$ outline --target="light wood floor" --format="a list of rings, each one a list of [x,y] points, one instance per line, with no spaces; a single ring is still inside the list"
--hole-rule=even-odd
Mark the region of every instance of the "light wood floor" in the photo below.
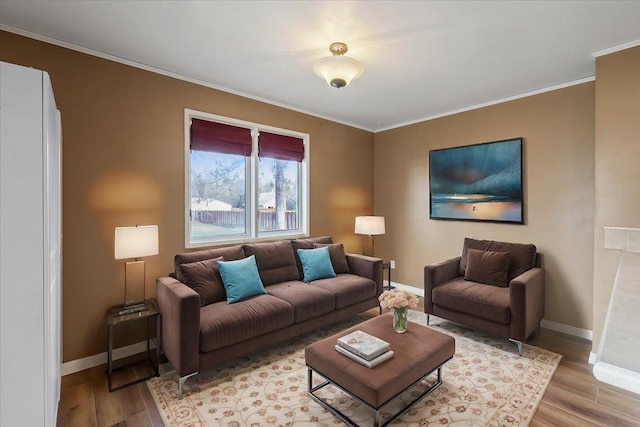
[[[560,364],[533,419],[531,426],[640,426],[640,396],[597,381],[593,376],[588,360],[592,342],[565,334],[541,328],[527,343],[558,353],[563,356]],[[144,382],[110,393],[107,386],[106,365],[97,367],[63,377],[57,427],[77,427],[104,426],[133,427],[164,426],[148,389]],[[113,383],[126,382],[146,375],[145,367],[138,365],[118,371]],[[164,372],[171,368],[167,364],[162,366]]]

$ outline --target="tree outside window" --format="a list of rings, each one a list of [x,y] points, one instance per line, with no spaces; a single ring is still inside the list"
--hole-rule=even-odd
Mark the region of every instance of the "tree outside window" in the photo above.
[[[280,231],[297,229],[298,181],[298,162],[272,159],[268,158],[261,158],[259,166],[259,187],[260,191],[258,208],[260,213],[259,231]]]

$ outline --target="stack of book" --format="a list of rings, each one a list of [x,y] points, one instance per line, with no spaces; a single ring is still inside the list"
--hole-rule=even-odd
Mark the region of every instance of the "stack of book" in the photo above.
[[[365,332],[357,330],[348,335],[338,338],[335,347],[336,351],[367,367],[372,368],[393,357],[394,353],[390,348],[389,343]]]

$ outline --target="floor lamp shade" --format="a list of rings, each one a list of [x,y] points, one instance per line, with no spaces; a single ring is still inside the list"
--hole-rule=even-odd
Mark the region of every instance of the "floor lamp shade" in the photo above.
[[[125,265],[125,288],[124,305],[125,307],[145,301],[145,261],[137,258],[155,255],[159,254],[158,235],[158,225],[145,225],[143,226],[121,227],[115,227],[115,243],[114,253],[115,259],[135,259],[135,261],[128,261]]]
[[[369,236],[370,251],[364,251],[366,255],[374,256],[374,252],[373,237],[371,236],[385,234],[385,218],[381,216],[357,216],[355,220],[355,233]]]
[[[380,216],[358,216],[355,220],[355,234],[372,235],[380,235],[385,234],[385,221],[384,217]]]

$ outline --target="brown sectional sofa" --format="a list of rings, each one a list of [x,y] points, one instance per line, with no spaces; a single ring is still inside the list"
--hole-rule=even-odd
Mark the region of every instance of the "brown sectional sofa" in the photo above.
[[[507,338],[517,344],[519,355],[522,351],[522,344],[539,326],[545,312],[545,272],[540,266],[541,255],[533,244],[523,244],[465,238],[462,255],[438,264],[424,266],[424,307],[428,324],[430,314]]]
[[[345,253],[341,245],[332,245],[331,236],[274,242],[248,244],[179,254],[174,257],[175,271],[171,276],[157,278],[157,301],[162,317],[162,350],[179,376],[179,396],[187,378],[222,362],[248,354],[264,347],[349,317],[380,305],[377,298],[382,292],[382,259]],[[227,303],[224,289],[213,260],[231,261],[245,258],[255,254],[258,271],[267,293],[251,297],[232,304]],[[337,277],[316,280],[309,283],[302,282],[302,268],[296,249],[311,249],[329,245],[330,258]]]

